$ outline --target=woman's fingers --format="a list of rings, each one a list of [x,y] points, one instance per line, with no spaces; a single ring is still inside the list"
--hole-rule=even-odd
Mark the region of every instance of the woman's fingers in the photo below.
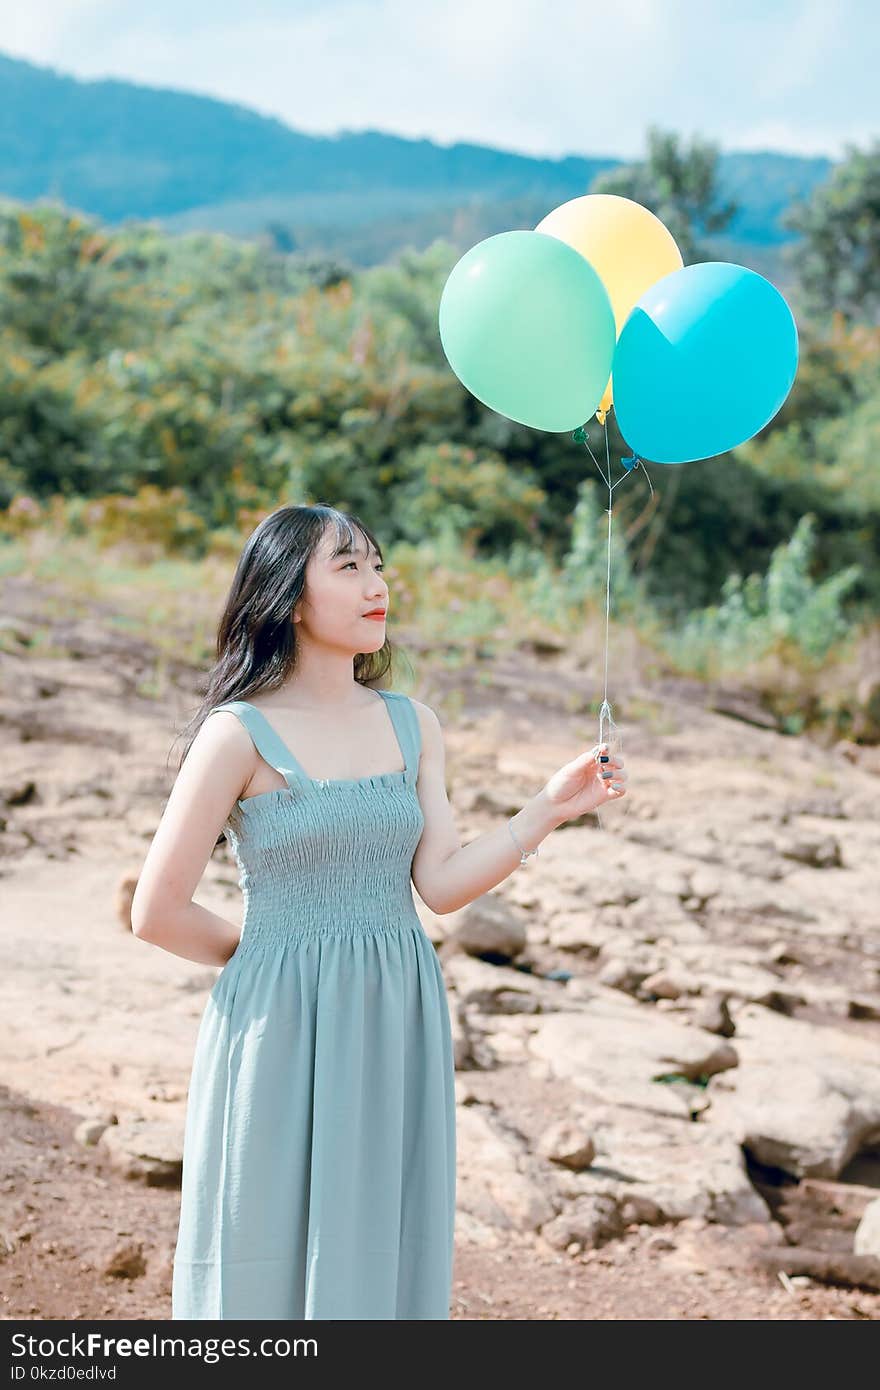
[[[608,750],[606,745],[598,745],[593,748],[584,756],[592,759],[598,762],[604,767],[622,766],[622,760],[619,755],[611,754]]]
[[[607,745],[603,744],[592,748],[586,758],[594,760],[600,771],[600,776],[606,783],[606,787],[609,793],[613,792],[618,796],[625,794],[627,774],[624,768],[622,757],[610,754]]]

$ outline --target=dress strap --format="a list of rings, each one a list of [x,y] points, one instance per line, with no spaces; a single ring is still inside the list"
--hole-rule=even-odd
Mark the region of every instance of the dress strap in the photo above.
[[[293,790],[298,784],[310,788],[311,780],[298,763],[260,711],[245,701],[232,700],[213,707],[208,713],[218,710],[229,710],[235,714],[247,730],[259,754],[267,764],[283,775],[289,787]]]
[[[417,780],[421,746],[421,729],[417,713],[411,699],[401,692],[388,690],[378,690],[379,694],[386,699],[390,716],[404,756],[407,783],[413,784]]]

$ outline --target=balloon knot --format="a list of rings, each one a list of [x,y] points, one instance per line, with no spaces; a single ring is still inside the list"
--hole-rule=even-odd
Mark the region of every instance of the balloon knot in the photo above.
[[[636,466],[639,461],[638,455],[633,455],[631,456],[626,456],[621,458],[621,462],[627,471],[631,471]]]
[[[573,441],[579,443],[586,443],[586,435],[585,426],[578,427],[573,433],[572,436]]]

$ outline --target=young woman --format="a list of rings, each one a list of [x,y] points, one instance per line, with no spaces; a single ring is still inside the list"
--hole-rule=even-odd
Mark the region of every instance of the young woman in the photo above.
[[[415,910],[411,886],[436,914],[453,912],[503,881],[553,828],[625,793],[623,765],[594,748],[568,762],[512,818],[462,847],[446,798],[442,726],[429,706],[378,685],[392,664],[386,626],[389,597],[379,543],[360,519],[325,505],[281,507],[263,520],[244,546],[219,625],[216,660],[134,895],[131,922],[136,936],[192,961],[223,967],[209,995],[198,1031],[187,1105],[180,1218],[172,1281],[172,1319],[449,1319],[455,1209],[455,1108],[453,1046],[440,962]],[[245,909],[241,929],[191,900],[217,841],[225,830],[238,863]]]

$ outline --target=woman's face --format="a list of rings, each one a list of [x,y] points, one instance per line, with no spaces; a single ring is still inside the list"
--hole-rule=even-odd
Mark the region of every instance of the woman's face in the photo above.
[[[294,622],[298,620],[298,636],[317,644],[339,648],[350,654],[380,650],[386,640],[386,618],[369,618],[365,616],[370,610],[388,610],[388,591],[379,554],[361,533],[356,533],[353,551],[332,555],[336,542],[335,528],[329,527],[307,565],[305,594],[294,610]]]

